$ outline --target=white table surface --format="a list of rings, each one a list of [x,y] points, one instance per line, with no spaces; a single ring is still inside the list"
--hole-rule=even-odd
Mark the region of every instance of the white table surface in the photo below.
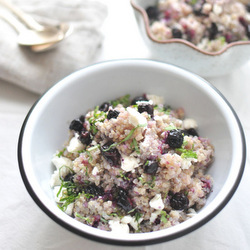
[[[37,206],[27,192],[20,176],[17,159],[17,143],[20,129],[25,116],[32,105],[39,96],[13,85],[0,80],[0,206],[0,249],[98,249],[120,249],[120,247],[94,242],[71,233],[54,222]],[[122,247],[122,249],[188,249],[219,250],[230,249],[245,250],[250,249],[250,163],[248,156],[244,174],[241,182],[234,196],[222,211],[213,219],[199,229],[178,239],[156,245],[137,247]],[[96,57],[95,62],[113,59],[126,58],[148,58],[148,52],[138,32],[132,10],[128,0],[103,0],[108,6],[109,14],[102,28],[105,37],[101,51]],[[237,113],[242,123],[248,144],[250,140],[250,62],[226,76],[214,79],[207,79],[221,91],[231,104]]]

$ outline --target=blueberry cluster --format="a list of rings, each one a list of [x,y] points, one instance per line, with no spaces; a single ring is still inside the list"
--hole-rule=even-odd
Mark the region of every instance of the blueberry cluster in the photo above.
[[[92,139],[91,140],[91,135],[89,131],[87,131],[84,125],[85,120],[85,116],[83,115],[78,118],[80,119],[74,119],[70,124],[69,129],[74,131],[78,133],[79,135],[79,139],[83,144],[88,145],[91,143]]]

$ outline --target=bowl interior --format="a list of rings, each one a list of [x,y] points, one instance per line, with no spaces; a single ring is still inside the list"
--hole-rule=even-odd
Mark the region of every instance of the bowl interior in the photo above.
[[[98,64],[88,67],[69,76],[54,86],[38,101],[29,114],[24,124],[19,146],[19,160],[24,181],[29,192],[41,208],[51,217],[61,224],[82,235],[87,235],[101,241],[124,242],[130,244],[141,242],[152,242],[161,239],[174,238],[199,226],[215,215],[225,204],[229,200],[239,181],[244,159],[244,140],[239,121],[230,107],[218,91],[202,79],[194,75],[176,67],[162,63],[144,60],[122,60]],[[54,201],[52,191],[49,184],[54,169],[51,163],[51,159],[56,150],[61,149],[68,136],[68,128],[70,121],[97,105],[128,93],[132,97],[146,93],[159,95],[165,97],[165,103],[175,108],[182,107],[186,110],[186,117],[194,118],[199,126],[199,134],[203,137],[208,137],[215,147],[215,161],[207,172],[213,176],[214,182],[214,189],[208,199],[206,206],[193,218],[175,227],[148,234],[118,235],[92,228],[75,221],[58,209]]]

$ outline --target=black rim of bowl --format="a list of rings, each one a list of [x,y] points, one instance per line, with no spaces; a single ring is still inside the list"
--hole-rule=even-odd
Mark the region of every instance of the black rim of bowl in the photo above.
[[[239,185],[244,171],[246,159],[246,144],[244,132],[243,128],[239,119],[235,111],[231,105],[218,89],[208,82],[202,78],[195,74],[191,73],[195,77],[201,78],[204,83],[208,84],[211,88],[217,92],[230,109],[234,116],[237,122],[238,127],[241,135],[242,147],[242,160],[240,164],[240,170],[236,180],[232,188],[223,201],[215,210],[200,221],[187,229],[185,229],[172,235],[165,236],[159,237],[155,239],[148,239],[128,241],[126,240],[116,240],[105,238],[95,235],[89,234],[78,229],[68,224],[53,214],[42,202],[36,194],[29,182],[25,171],[25,167],[23,163],[22,152],[22,147],[24,132],[28,121],[31,114],[38,103],[48,91],[53,88],[53,86],[44,93],[33,105],[26,116],[21,128],[18,141],[17,154],[20,173],[25,186],[28,192],[36,204],[54,221],[63,227],[74,233],[87,239],[93,240],[98,242],[121,246],[136,246],[149,245],[156,244],[172,240],[183,236],[194,231],[199,228],[205,224],[213,218],[223,209],[233,196]],[[161,62],[147,59],[121,59],[119,60],[111,60],[107,62],[102,62],[91,65],[79,70],[80,71],[84,70],[89,67],[104,63],[124,61],[149,61],[162,64],[168,65],[172,67],[179,68],[179,67]],[[54,86],[61,82],[60,81],[54,85]],[[187,72],[185,69],[180,69],[182,70]],[[74,71],[71,75],[76,73]]]

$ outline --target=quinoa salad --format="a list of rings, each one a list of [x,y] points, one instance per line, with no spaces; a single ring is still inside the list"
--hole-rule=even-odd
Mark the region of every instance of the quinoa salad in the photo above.
[[[243,2],[235,0],[159,0],[156,6],[150,6],[146,9],[150,22],[150,29],[153,37],[159,41],[163,41],[174,38],[184,39],[191,42],[199,48],[208,52],[215,52],[224,48],[227,44],[238,41],[246,41],[250,39],[250,4],[244,4]]]
[[[80,222],[99,229],[119,233],[139,233],[150,232],[168,228],[183,222],[194,216],[205,204],[208,196],[212,191],[213,181],[211,176],[206,173],[213,160],[214,154],[214,148],[207,138],[199,136],[197,123],[194,119],[186,117],[183,107],[175,109],[165,105],[162,97],[150,94],[143,94],[132,99],[129,94],[114,100],[105,102],[70,122],[69,127],[69,134],[64,145],[52,157],[52,164],[54,168],[50,183],[58,207],[71,217]]]

